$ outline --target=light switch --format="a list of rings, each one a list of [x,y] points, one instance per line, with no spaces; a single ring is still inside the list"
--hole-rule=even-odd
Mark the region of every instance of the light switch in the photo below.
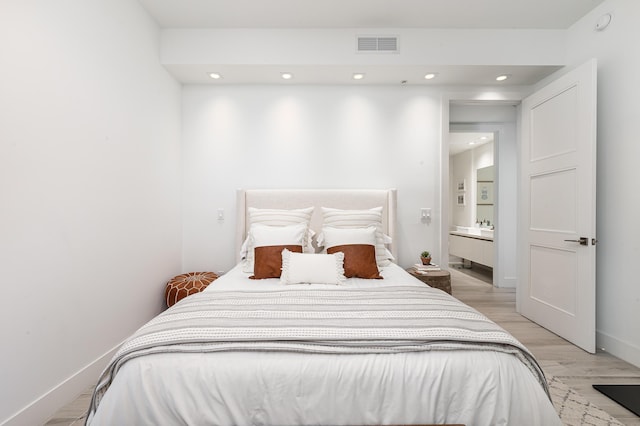
[[[218,212],[217,219],[220,221],[224,221],[224,210],[223,208],[219,208],[217,212]]]
[[[420,213],[420,218],[422,222],[427,222],[431,220],[431,208],[421,208]]]

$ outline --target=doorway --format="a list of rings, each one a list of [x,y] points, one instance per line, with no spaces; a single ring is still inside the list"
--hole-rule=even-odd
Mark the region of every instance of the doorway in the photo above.
[[[493,286],[515,288],[517,281],[516,233],[517,229],[517,189],[518,169],[517,130],[518,102],[467,102],[449,101],[449,210],[447,232],[450,266],[455,267],[463,266],[463,271],[473,274],[477,272],[489,277]],[[459,148],[457,142],[467,145]]]
[[[495,174],[494,149],[495,132],[481,132],[464,130],[463,126],[452,124],[449,130],[449,162],[450,202],[449,267],[487,283],[493,284],[494,248],[494,236],[496,228],[495,213],[497,179]]]
[[[451,126],[469,126],[478,131],[493,131],[488,126],[497,127],[496,173],[498,177],[495,244],[494,285],[498,287],[517,287],[517,311],[589,352],[595,351],[595,247],[596,241],[595,198],[597,61],[592,59],[576,68],[559,72],[528,96],[508,95],[497,101],[483,101],[488,97],[475,93],[456,93],[444,98],[442,115],[443,141],[441,155],[442,182],[440,194],[442,211],[440,249],[445,258],[449,254],[450,214],[449,138]],[[496,120],[491,110],[508,104],[512,107],[515,120]],[[531,170],[533,165],[544,168],[549,160],[569,155],[580,160],[568,166],[559,160],[547,170]],[[531,233],[554,234],[541,243]],[[572,262],[550,258],[556,254],[573,256]],[[561,224],[560,232],[547,224]],[[566,202],[566,193],[571,195],[571,203]],[[565,178],[561,183],[551,178]],[[567,171],[575,175],[566,179]],[[468,99],[460,103],[454,99]],[[522,137],[518,138],[516,128]]]

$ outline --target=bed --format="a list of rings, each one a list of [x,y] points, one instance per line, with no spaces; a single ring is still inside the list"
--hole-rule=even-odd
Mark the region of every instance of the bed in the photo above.
[[[238,190],[237,227],[238,264],[201,293],[187,297],[142,327],[120,348],[97,382],[86,423],[92,425],[214,425],[390,424],[561,425],[548,396],[545,378],[533,355],[514,338],[478,312],[444,292],[426,286],[392,261],[397,251],[395,226],[396,190]]]

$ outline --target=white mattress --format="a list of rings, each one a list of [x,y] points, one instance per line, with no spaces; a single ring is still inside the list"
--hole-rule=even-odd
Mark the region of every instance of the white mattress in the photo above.
[[[161,425],[184,424],[192,425],[341,424],[391,424],[462,423],[468,425],[561,425],[548,397],[531,372],[515,357],[505,353],[482,351],[417,352],[389,354],[309,354],[235,351],[200,354],[158,354],[132,359],[124,364],[100,404],[98,411],[88,422],[92,425]],[[210,285],[206,291],[282,289],[279,280],[251,280],[237,267]],[[365,288],[391,284],[425,286],[395,264],[382,269],[383,280],[349,279],[349,287]],[[305,285],[287,287],[294,289]]]

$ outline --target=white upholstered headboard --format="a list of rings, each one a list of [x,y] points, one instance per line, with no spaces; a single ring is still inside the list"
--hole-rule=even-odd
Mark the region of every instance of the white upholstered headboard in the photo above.
[[[397,259],[396,227],[397,189],[257,189],[238,189],[237,194],[236,260],[240,261],[240,248],[246,236],[248,228],[248,207],[263,208],[290,209],[315,207],[311,222],[311,228],[317,233],[321,233],[322,219],[321,207],[326,207],[344,209],[366,209],[383,206],[383,232],[390,236],[394,242],[388,248]]]

